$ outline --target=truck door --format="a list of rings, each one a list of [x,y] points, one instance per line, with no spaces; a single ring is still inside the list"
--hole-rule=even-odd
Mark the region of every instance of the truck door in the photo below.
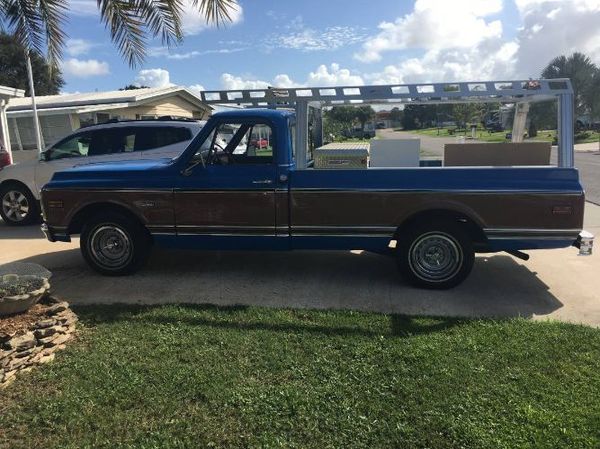
[[[179,184],[175,192],[175,217],[178,236],[191,236],[204,237],[204,241],[213,242],[222,237],[244,237],[246,241],[259,241],[261,237],[271,238],[276,236],[276,216],[275,191],[277,167],[274,156],[275,145],[272,127],[266,123],[249,120],[228,121],[224,119],[218,122],[182,172]]]

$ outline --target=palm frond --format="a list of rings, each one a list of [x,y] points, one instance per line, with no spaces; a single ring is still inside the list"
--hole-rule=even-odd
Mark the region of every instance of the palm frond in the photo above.
[[[37,8],[36,2],[25,0],[3,0],[1,5],[3,19],[8,24],[8,28],[12,33],[19,44],[25,48],[42,53],[44,42],[44,24]]]
[[[120,52],[132,67],[141,64],[145,58],[146,50],[146,40],[144,32],[144,24],[139,14],[138,7],[134,2],[119,0],[97,0],[98,5],[100,12],[101,19],[109,30],[112,40],[116,45]]]
[[[39,12],[45,27],[48,61],[51,69],[56,67],[57,61],[61,58],[66,36],[64,29],[67,8],[65,2],[61,0],[39,0]]]
[[[147,35],[161,38],[163,44],[170,46],[180,43],[183,38],[182,24],[183,0],[97,0],[101,20],[110,33],[111,39],[131,67],[140,65],[145,60],[147,44]],[[18,42],[26,48],[43,54],[47,51],[48,58],[52,66],[60,59],[66,36],[64,29],[68,4],[67,0],[0,0],[0,23],[5,24],[15,36]],[[237,0],[191,0],[193,4],[205,18],[207,22],[218,26],[231,20],[231,13],[238,8]]]
[[[137,10],[139,14],[143,19],[146,26],[154,36],[160,36],[163,44],[170,46],[181,42],[183,35],[181,25],[181,17],[183,9],[183,4],[182,0],[137,0]]]
[[[213,23],[219,26],[226,22],[231,21],[231,12],[237,10],[238,4],[236,0],[192,0],[195,7],[197,7],[208,23]]]

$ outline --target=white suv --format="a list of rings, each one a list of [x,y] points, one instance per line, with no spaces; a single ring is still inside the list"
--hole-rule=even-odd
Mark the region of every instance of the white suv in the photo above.
[[[39,202],[41,189],[52,177],[55,172],[78,165],[97,162],[142,159],[172,158],[179,156],[207,122],[201,121],[166,119],[112,122],[82,128],[48,148],[41,155],[40,159],[7,166],[0,170],[0,215],[7,225],[23,225],[32,223],[38,220],[40,215]]]

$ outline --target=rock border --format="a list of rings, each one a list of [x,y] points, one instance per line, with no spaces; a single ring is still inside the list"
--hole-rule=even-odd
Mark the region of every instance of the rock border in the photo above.
[[[73,339],[76,330],[77,316],[70,308],[68,303],[50,296],[47,300],[48,306],[45,312],[45,317],[39,320],[27,329],[11,336],[0,337],[0,389],[7,387],[15,378],[18,373],[30,371],[33,367],[52,361],[56,351],[64,349],[67,342]]]

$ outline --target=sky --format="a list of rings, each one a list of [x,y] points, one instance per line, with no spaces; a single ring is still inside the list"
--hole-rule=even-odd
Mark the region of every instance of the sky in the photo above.
[[[553,57],[578,51],[588,54],[596,64],[600,64],[600,0],[280,0],[239,0],[231,13],[232,22],[225,27],[209,27],[193,8],[190,0],[185,0],[184,43],[174,48],[163,47],[159,40],[149,40],[148,55],[143,65],[132,69],[117,52],[98,16],[96,0],[70,0],[69,15],[66,28],[69,38],[61,65],[66,83],[63,92],[80,92],[114,90],[130,83],[154,87],[180,85],[194,90],[247,89],[271,86],[283,87],[349,85],[520,79],[535,78]]]

